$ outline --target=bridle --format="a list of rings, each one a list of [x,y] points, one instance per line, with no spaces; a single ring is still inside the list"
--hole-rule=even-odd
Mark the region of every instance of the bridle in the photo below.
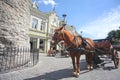
[[[60,30],[60,31],[56,33],[55,31],[55,33],[53,37],[53,38],[55,42],[55,44],[57,44],[63,39],[58,38],[62,35],[63,37],[64,35],[63,31]],[[64,40],[64,37],[63,38]]]

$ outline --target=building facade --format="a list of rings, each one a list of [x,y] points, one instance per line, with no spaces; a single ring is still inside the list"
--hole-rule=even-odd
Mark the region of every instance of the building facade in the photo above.
[[[38,5],[37,7],[36,3],[33,3],[31,9],[31,19],[29,31],[30,43],[31,50],[35,49],[39,49],[39,52],[42,53],[48,53],[46,52],[50,49],[51,43],[50,43],[52,35],[53,35],[54,31],[55,28],[59,26],[59,18],[56,13],[55,11],[47,12],[49,13],[44,13],[38,10]]]
[[[51,38],[54,33],[55,28],[57,28],[61,25],[59,25],[60,20],[55,11],[54,10],[48,13],[49,18],[48,19],[48,42],[47,46],[48,44],[47,48],[48,50],[52,48],[57,49],[58,49],[57,45],[54,45],[54,47],[51,43]]]
[[[44,53],[46,50],[46,46],[47,40],[46,42],[48,27],[47,28],[48,24],[48,15],[38,10],[38,8],[36,4],[34,2],[33,5],[31,8],[31,19],[29,31],[30,42],[30,46],[31,50],[35,49],[39,49],[39,52]]]

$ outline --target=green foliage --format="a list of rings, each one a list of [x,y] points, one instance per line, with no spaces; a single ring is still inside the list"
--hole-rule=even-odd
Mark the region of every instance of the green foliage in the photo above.
[[[120,43],[120,30],[113,30],[109,32],[107,38],[107,39],[111,40],[112,43],[115,44],[115,45]]]

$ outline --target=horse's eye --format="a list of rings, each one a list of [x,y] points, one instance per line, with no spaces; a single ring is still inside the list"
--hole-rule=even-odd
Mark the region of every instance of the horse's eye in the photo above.
[[[55,34],[58,35],[57,31]]]

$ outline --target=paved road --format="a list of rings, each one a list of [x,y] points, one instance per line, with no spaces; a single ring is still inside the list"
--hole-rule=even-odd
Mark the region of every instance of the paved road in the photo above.
[[[2,74],[0,74],[0,80],[120,80],[120,66],[118,69],[114,69],[114,67],[113,63],[106,64],[105,67],[98,68],[91,71],[88,71],[86,67],[86,63],[83,55],[81,58],[81,74],[79,78],[72,77],[72,73],[71,75],[72,70],[72,66],[71,59],[69,58],[60,58],[59,56],[53,57],[49,57],[44,54],[40,54],[40,60],[39,62],[36,66],[21,70],[11,72]]]

